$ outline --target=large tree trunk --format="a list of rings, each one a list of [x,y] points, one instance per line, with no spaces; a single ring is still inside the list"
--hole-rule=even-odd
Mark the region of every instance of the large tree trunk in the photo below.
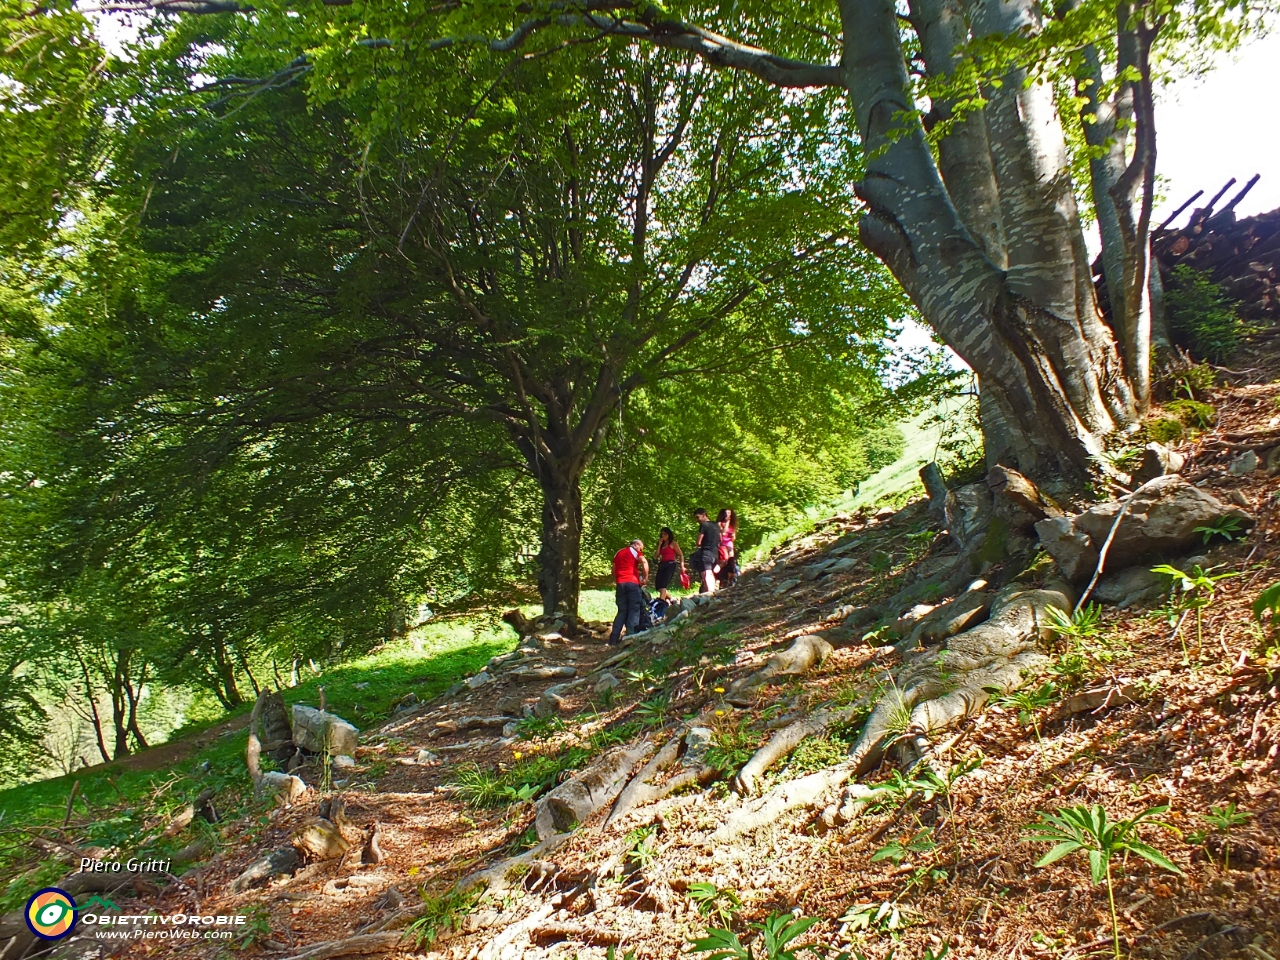
[[[580,556],[583,525],[582,500],[579,473],[576,469],[566,471],[561,465],[543,470],[539,480],[543,492],[542,535],[539,563],[538,585],[545,615],[567,618],[570,623],[577,621],[580,584]]]
[[[844,72],[868,160],[867,174],[857,191],[871,209],[860,225],[864,243],[885,261],[929,323],[979,375],[988,461],[1007,464],[1039,479],[1083,480],[1107,433],[1133,422],[1138,412],[1114,337],[1097,309],[1069,176],[1063,137],[1049,90],[1014,71],[999,87],[986,91],[985,131],[972,116],[942,140],[940,172],[915,115],[894,4],[885,0],[840,0],[845,39]],[[964,27],[958,12],[941,1],[924,0],[913,7],[913,18],[923,29],[925,57],[939,65]],[[969,7],[969,28],[978,35],[1036,27],[1034,8],[1025,0],[989,0]],[[994,177],[999,216],[990,189]]]

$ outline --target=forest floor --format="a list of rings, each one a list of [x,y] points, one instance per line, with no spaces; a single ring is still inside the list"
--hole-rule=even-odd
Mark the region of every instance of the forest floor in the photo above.
[[[1280,426],[1280,362],[1243,375],[1224,374],[1207,396],[1216,410],[1214,423],[1183,443],[1184,475],[1258,518],[1249,536],[1151,563],[1201,564],[1222,578],[1198,618],[1169,595],[1126,610],[1103,605],[1097,625],[1044,640],[1051,666],[1024,690],[956,726],[931,752],[932,783],[885,763],[860,780],[882,788],[852,821],[833,824],[818,814],[837,792],[797,803],[753,829],[726,829],[766,801],[734,791],[732,777],[773,732],[819,708],[856,705],[886,683],[899,654],[860,631],[809,672],[766,686],[746,703],[731,703],[735,686],[798,636],[820,631],[954,561],[955,550],[918,501],[900,509],[832,515],[746,571],[735,586],[620,650],[606,646],[603,623],[568,639],[546,628],[513,656],[493,658],[478,686],[457,685],[434,699],[406,704],[385,723],[364,731],[355,769],[330,788],[345,799],[346,856],[307,864],[293,876],[234,893],[230,884],[256,857],[286,845],[316,815],[319,792],[291,807],[252,803],[218,826],[217,853],[172,884],[140,887],[138,901],[116,896],[123,911],[243,914],[252,918],[234,944],[244,955],[322,959],[353,954],[450,958],[667,958],[690,955],[690,941],[723,926],[767,957],[758,926],[783,913],[814,921],[797,940],[868,959],[1110,957],[1115,951],[1106,884],[1092,883],[1088,862],[1078,853],[1037,868],[1051,844],[1026,842],[1041,813],[1099,803],[1113,822],[1168,807],[1139,833],[1178,873],[1131,855],[1112,861],[1122,956],[1179,959],[1280,957],[1280,633],[1257,623],[1250,607],[1263,589],[1280,580],[1280,484],[1263,469],[1235,477],[1222,437]],[[554,847],[538,847],[532,798],[621,745],[662,744],[700,724],[713,732],[703,761],[718,773],[606,825],[608,803]],[[765,774],[756,794],[784,799],[802,778],[840,763],[857,734],[859,716],[808,739]],[[574,682],[547,716],[525,718],[501,734],[494,719],[542,702],[549,686]],[[361,864],[362,841],[377,824],[383,858],[374,865]],[[180,948],[142,941],[122,949],[129,956],[161,955]],[[229,956],[225,945],[182,945],[187,956]],[[173,794],[200,790],[200,774],[174,781]],[[459,883],[498,863],[489,884]],[[382,688],[376,694],[391,703],[407,691]],[[326,776],[314,768],[300,772],[314,784]]]

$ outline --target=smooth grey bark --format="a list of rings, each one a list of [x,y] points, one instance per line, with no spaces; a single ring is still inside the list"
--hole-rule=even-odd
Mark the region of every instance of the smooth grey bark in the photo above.
[[[961,218],[930,151],[911,96],[895,7],[889,0],[842,0],[845,76],[859,133],[868,158],[867,173],[857,190],[870,209],[860,226],[863,241],[888,265],[931,325],[978,374],[986,404],[999,410],[1000,436],[988,436],[999,460],[1033,477],[1083,477],[1106,434],[1137,416],[1113,338],[1097,309],[1067,173],[1061,133],[1046,90],[1005,88],[986,111],[1008,255],[1008,270],[998,268]],[[1027,17],[1026,4],[1010,3],[983,12],[988,29],[1015,28]]]

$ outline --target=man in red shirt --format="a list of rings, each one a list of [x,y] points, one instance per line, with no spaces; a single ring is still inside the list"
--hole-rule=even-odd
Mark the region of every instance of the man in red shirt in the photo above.
[[[644,601],[640,586],[648,579],[649,565],[643,553],[643,542],[637,539],[616,553],[613,559],[613,571],[616,587],[617,612],[609,641],[610,646],[619,645],[624,626],[629,637],[638,631]]]

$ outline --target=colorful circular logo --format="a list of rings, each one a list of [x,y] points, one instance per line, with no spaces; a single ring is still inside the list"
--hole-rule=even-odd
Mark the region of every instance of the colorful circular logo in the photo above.
[[[56,940],[68,935],[74,926],[76,919],[76,904],[70,895],[58,888],[45,888],[38,891],[29,899],[25,913],[27,923],[32,932],[38,937],[48,940]]]

